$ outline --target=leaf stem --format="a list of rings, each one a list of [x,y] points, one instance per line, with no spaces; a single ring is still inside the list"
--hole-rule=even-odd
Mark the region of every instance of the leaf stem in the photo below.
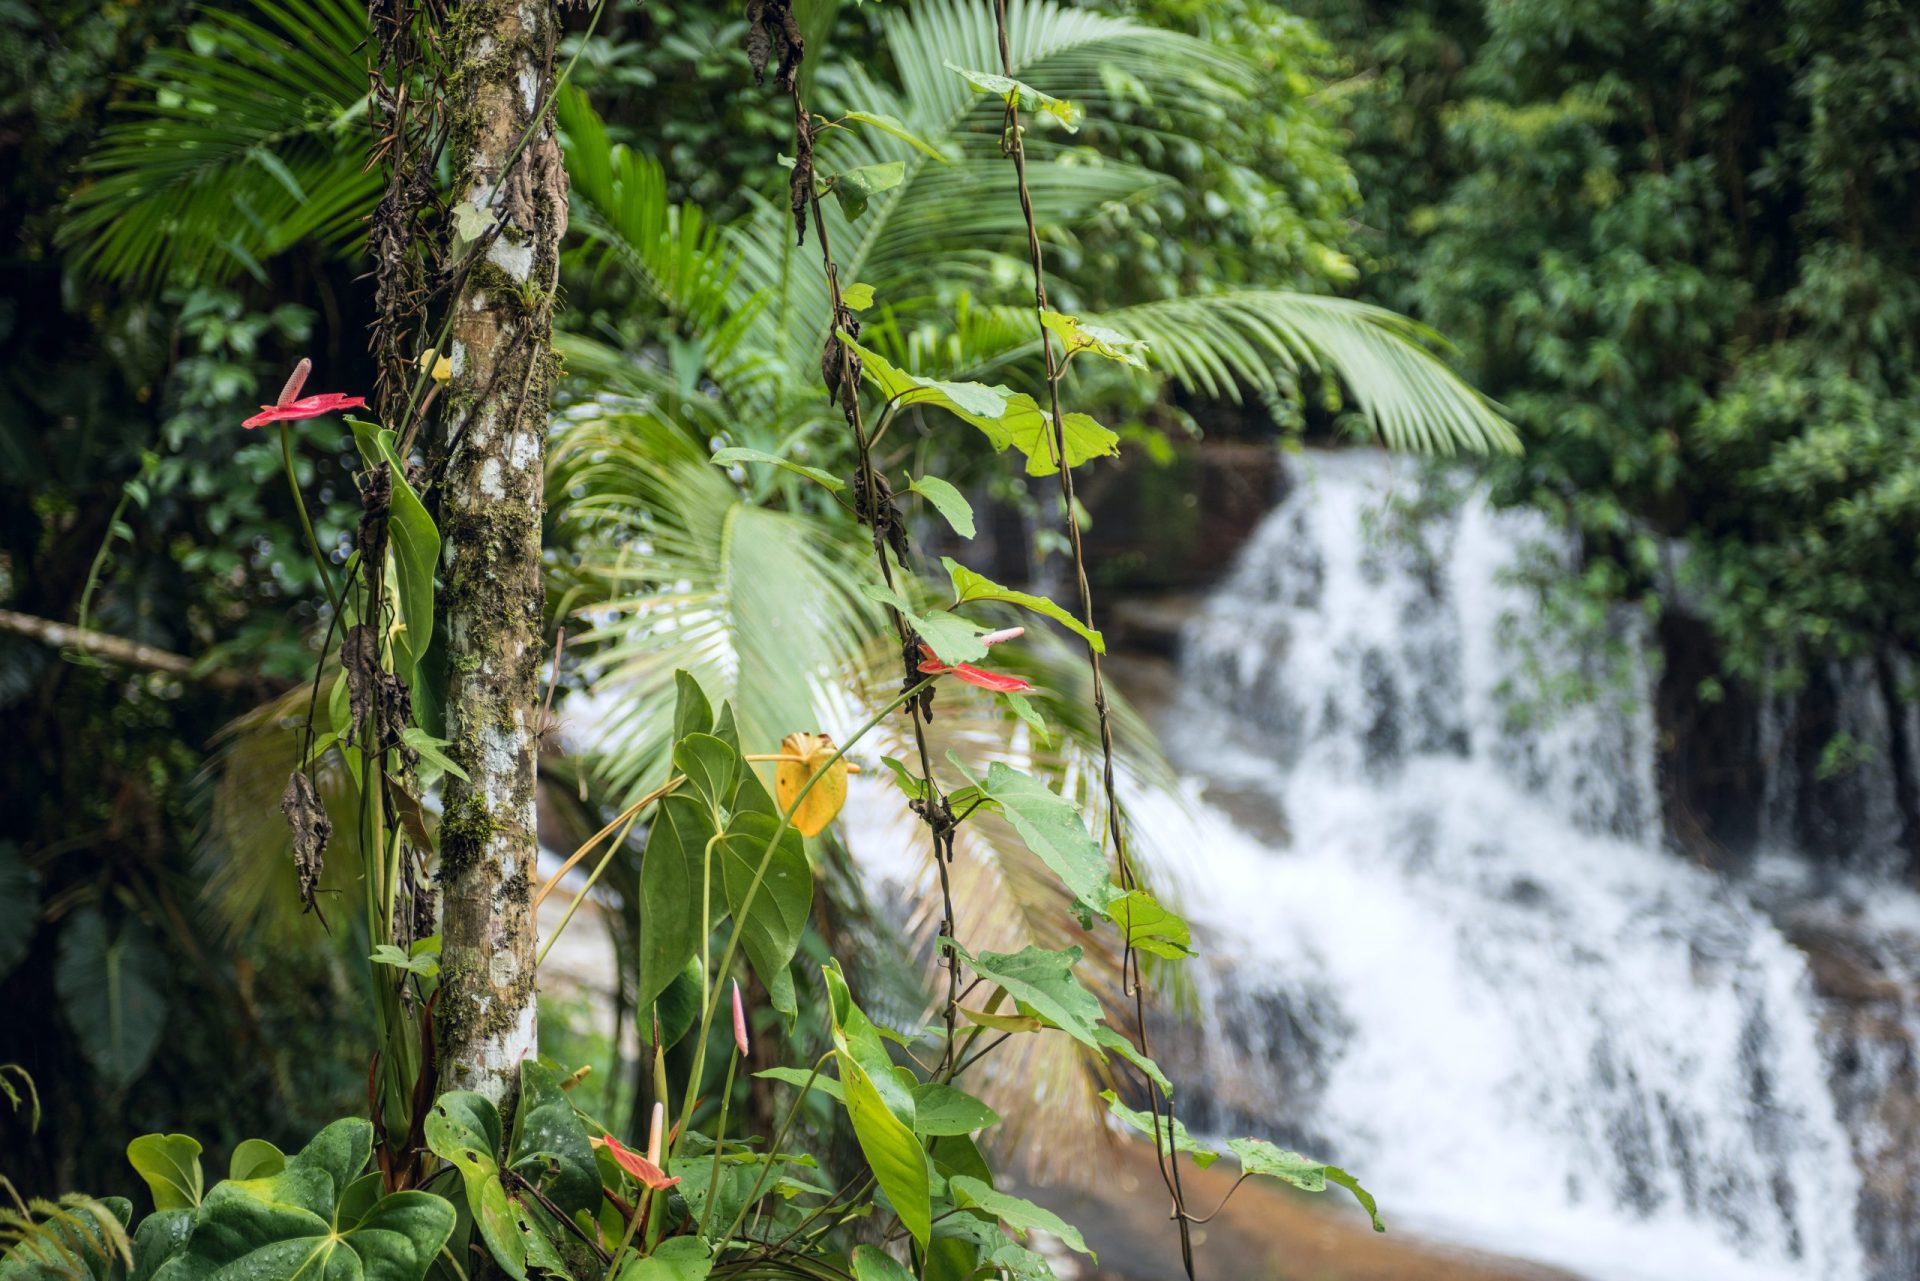
[[[812,774],[783,813],[776,829],[766,845],[740,906],[734,914],[734,922],[720,960],[713,972],[726,973],[731,966],[748,918],[778,845],[792,826],[793,816],[813,788],[849,750],[891,714],[914,699],[938,677],[929,676],[900,693],[867,721]],[[717,1012],[721,993],[716,988],[704,1004],[688,1087],[684,1092],[680,1121],[672,1146],[673,1153],[685,1138],[699,1082],[702,1076],[709,1034]]]
[[[332,579],[332,569],[325,557],[312,525],[297,476],[292,446],[291,432],[286,422],[279,423],[282,458],[286,476],[302,528],[319,575],[321,585],[336,614],[340,612],[341,604]]]

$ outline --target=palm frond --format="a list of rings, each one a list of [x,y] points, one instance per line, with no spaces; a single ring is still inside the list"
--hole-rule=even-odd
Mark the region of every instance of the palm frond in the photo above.
[[[1432,350],[1443,341],[1429,328],[1389,310],[1354,300],[1274,290],[1241,290],[1168,299],[1117,309],[1101,316],[1099,321],[1150,343],[1154,363],[1192,390],[1238,400],[1243,387],[1270,394],[1280,390],[1274,369],[1319,371],[1338,375],[1381,440],[1391,447],[1449,454],[1461,449],[1479,452],[1519,452],[1519,440],[1493,404],[1451,372]]]
[[[588,406],[556,431],[550,490],[556,523],[577,550],[574,596],[593,627],[580,640],[591,680],[601,774],[616,793],[633,791],[664,769],[676,669],[690,670],[713,697],[734,700],[744,741],[769,751],[785,734],[823,724],[828,685],[853,668],[880,624],[878,609],[859,592],[867,571],[857,546],[817,519],[754,505],[705,456],[683,427],[644,411]]]
[[[589,240],[590,256],[602,267],[619,266],[692,334],[712,330],[719,320],[736,267],[734,256],[720,244],[720,231],[696,205],[670,202],[664,171],[656,158],[610,141],[605,125],[580,90],[570,88],[557,98],[556,111],[564,134],[574,216],[572,226]]]
[[[205,904],[229,940],[256,935],[285,940],[320,928],[310,918],[303,924],[289,827],[279,807],[289,776],[297,766],[311,688],[303,684],[233,721],[220,731],[198,783],[207,796],[206,816],[194,848]],[[315,767],[315,784],[332,820],[334,836],[327,846],[319,899],[320,911],[332,920],[331,904],[361,901],[357,794],[338,753],[329,751]],[[319,690],[319,717],[324,723],[338,667],[331,664]]]
[[[878,195],[859,219],[848,221],[833,201],[824,210],[841,278],[871,283],[884,296],[931,296],[938,282],[952,283],[956,271],[1014,243],[1025,232],[1009,166],[999,151],[1001,111],[946,66],[998,67],[997,29],[991,6],[963,0],[935,0],[885,15],[884,42],[896,66],[897,85],[886,85],[859,67],[835,68],[826,114],[841,106],[894,113],[920,138],[949,159],[944,164],[896,137],[869,128],[833,129],[821,137],[817,163],[822,176],[862,165],[898,160],[904,166],[902,183]],[[1008,13],[1015,46],[1015,74],[1082,102],[1096,115],[1125,81],[1128,93],[1150,93],[1179,105],[1200,125],[1208,114],[1241,100],[1254,81],[1251,67],[1236,55],[1194,37],[1044,0],[1020,0]],[[751,218],[731,233],[744,258],[739,288],[773,293],[779,298],[755,340],[794,354],[817,353],[826,336],[827,290],[816,250],[796,255],[785,206],[762,201]],[[1030,144],[1029,185],[1052,234],[1063,235],[1105,204],[1136,200],[1169,181],[1165,175],[1085,149],[1066,147],[1037,135]]]
[[[143,95],[128,107],[129,118],[110,126],[81,167],[82,179],[69,204],[59,241],[76,248],[76,264],[91,273],[120,282],[154,284],[183,269],[210,281],[227,279],[245,270],[260,275],[262,261],[307,240],[339,248],[360,237],[362,217],[376,199],[379,175],[364,171],[366,82],[355,52],[365,39],[365,10],[347,0],[251,0],[260,19],[206,9],[185,46],[158,51],[133,83]]]

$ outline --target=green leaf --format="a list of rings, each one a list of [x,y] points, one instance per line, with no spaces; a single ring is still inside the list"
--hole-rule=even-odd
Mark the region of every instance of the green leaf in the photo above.
[[[1107,915],[1120,928],[1129,945],[1136,950],[1171,959],[1193,956],[1190,926],[1184,918],[1164,907],[1146,890],[1138,889],[1115,898],[1103,907]]]
[[[1088,831],[1079,809],[1036,779],[997,761],[991,763],[981,793],[996,804],[1029,848],[1063,882],[1076,899],[1102,911],[1124,894],[1109,878],[1109,867],[1103,847]]]
[[[437,738],[418,726],[408,725],[401,730],[401,740],[404,745],[414,751],[425,761],[452,776],[469,782],[468,774],[441,749],[450,745],[447,741]]]
[[[931,1181],[927,1157],[912,1129],[913,1099],[893,1073],[883,1044],[865,1015],[854,1005],[836,962],[824,967],[832,1013],[836,1053],[847,1109],[862,1153],[902,1223],[924,1249],[931,1230]]]
[[[748,463],[758,463],[772,465],[805,477],[836,493],[846,488],[846,482],[821,469],[792,461],[767,452],[755,449],[735,447],[718,450],[710,459],[715,465],[726,466]],[[870,300],[871,287],[859,286],[866,289]]]
[[[1051,1233],[1073,1250],[1094,1257],[1079,1231],[1051,1212],[1025,1199],[1002,1192],[975,1178],[962,1175],[949,1180],[949,1188],[957,1206],[981,1208],[1011,1227],[1023,1237],[1035,1228]]]
[[[527,1248],[500,1177],[497,1155],[502,1147],[501,1122],[496,1108],[485,1096],[469,1091],[453,1091],[442,1095],[428,1112],[423,1129],[429,1150],[456,1168],[462,1181],[469,1211],[491,1256],[503,1271],[517,1281],[525,1281]]]
[[[158,1044],[166,1019],[166,1002],[154,982],[166,970],[166,966],[145,925],[130,916],[112,930],[98,910],[89,906],[74,913],[61,931],[54,969],[54,986],[87,1060],[106,1085],[116,1089],[130,1084],[143,1071]]]
[[[1080,321],[1078,317],[1052,311],[1043,311],[1041,320],[1046,329],[1059,336],[1069,356],[1082,351],[1090,351],[1099,356],[1143,370],[1149,368],[1145,356],[1149,345],[1143,340],[1131,338],[1107,327]]]
[[[1038,735],[1042,744],[1050,744],[1050,734],[1044,718],[1025,695],[1017,692],[1006,692],[1002,696],[1019,717]]]
[[[842,119],[865,124],[906,142],[928,156],[946,163],[948,158],[939,150],[909,130],[905,124],[894,116],[863,111],[848,111]]]
[[[715,723],[712,708],[697,680],[685,670],[675,670],[676,698],[673,721],[672,740],[677,742],[693,734],[712,732]]]
[[[414,955],[394,945],[384,944],[376,947],[369,958],[373,963],[391,967],[425,978],[436,978],[440,971],[440,962],[438,953]]]
[[[248,1180],[272,1176],[285,1168],[287,1158],[276,1146],[266,1140],[250,1138],[236,1145],[230,1159],[229,1178],[236,1180]]]
[[[156,1210],[191,1209],[199,1205],[204,1191],[204,1182],[199,1157],[203,1149],[198,1141],[184,1134],[156,1134],[135,1138],[127,1147],[128,1159],[150,1189]]]
[[[822,1074],[814,1074],[805,1069],[790,1067],[777,1067],[754,1073],[757,1077],[780,1081],[797,1089],[806,1088],[811,1074],[811,1090],[820,1092],[836,1102],[844,1104],[845,1096],[840,1081]]]
[[[1056,621],[1086,640],[1096,653],[1105,654],[1104,638],[1099,631],[1090,628],[1068,611],[1048,598],[1008,588],[960,564],[951,557],[942,557],[942,563],[949,574],[955,596],[954,607],[981,601],[995,601],[1011,604]]]
[[[917,613],[904,595],[879,583],[862,583],[862,590],[869,598],[897,609],[928,646],[946,663],[972,662],[985,657],[988,648],[981,640],[990,630],[949,612],[937,610],[926,614]]]
[[[1017,449],[1026,459],[1025,474],[1037,477],[1054,475],[1060,469],[1051,416],[1028,393],[1010,394],[1003,409],[993,416],[978,415],[959,408],[954,411],[985,433],[996,450]],[[1118,454],[1118,435],[1085,413],[1063,413],[1061,424],[1068,467],[1076,467],[1093,458]]]
[[[1171,1081],[1154,1060],[1140,1052],[1129,1039],[1116,1030],[1103,1024],[1096,1029],[1096,1038],[1102,1048],[1118,1054],[1136,1067],[1160,1088],[1164,1096],[1171,1097],[1173,1092]]]
[[[864,311],[872,305],[875,295],[873,285],[857,282],[842,287],[840,300],[848,308],[854,311]]]
[[[1362,1187],[1355,1178],[1344,1170],[1255,1138],[1238,1138],[1229,1141],[1227,1146],[1240,1161],[1245,1173],[1276,1178],[1306,1192],[1324,1192],[1330,1182],[1347,1188],[1367,1213],[1375,1231],[1383,1233],[1386,1229],[1379,1215],[1376,1199]]]
[[[1070,132],[1077,132],[1084,114],[1077,104],[1048,95],[1020,81],[1001,75],[964,69],[949,61],[943,64],[950,70],[962,76],[977,90],[997,97],[1011,105],[1016,104],[1024,109],[1041,111],[1057,120]]]
[[[372,1155],[373,1131],[371,1123],[359,1118],[344,1118],[324,1126],[288,1164],[290,1168],[297,1165],[303,1169],[324,1170],[336,1189],[345,1189],[363,1173]]]
[[[693,1236],[680,1236],[662,1241],[649,1256],[637,1259],[621,1270],[621,1281],[706,1281],[714,1265],[711,1249],[704,1240]]]
[[[775,844],[772,840],[781,825],[774,817],[759,813],[735,813],[720,847],[727,905],[741,926],[741,943],[754,970],[770,990],[776,1009],[793,1016],[790,992],[784,995],[775,985],[796,952],[810,913],[815,884],[801,834],[789,825]],[[765,866],[749,911],[745,904],[757,873]]]
[[[877,1246],[863,1244],[856,1247],[852,1256],[852,1268],[855,1281],[914,1281],[912,1274],[900,1263]]]
[[[362,1217],[352,1208],[348,1188],[370,1155],[372,1132],[366,1121],[348,1120],[328,1126],[277,1174],[252,1180],[221,1182],[206,1194],[183,1249],[157,1270],[156,1281],[420,1281],[454,1228],[456,1216],[452,1205],[440,1196],[412,1190],[377,1198]],[[370,1176],[377,1197],[378,1175]]]
[[[722,739],[710,734],[692,734],[676,743],[673,750],[674,768],[686,776],[690,787],[716,812],[724,810],[731,802],[736,772],[741,767],[737,751]]]
[[[521,1092],[507,1154],[507,1167],[536,1187],[562,1211],[570,1215],[598,1208],[602,1187],[597,1174],[589,1134],[580,1115],[561,1086],[561,1074],[545,1063],[529,1059],[521,1063]]]
[[[436,526],[407,479],[407,467],[394,451],[395,432],[349,417],[348,421],[363,459],[370,468],[386,461],[391,471],[391,498],[388,524],[390,551],[394,566],[401,628],[396,632],[397,672],[411,687],[415,685],[417,669],[431,642],[434,622],[435,574],[442,543]]]
[[[926,404],[940,406],[972,421],[976,417],[997,420],[1006,411],[1010,394],[1006,388],[969,382],[951,382],[921,377],[897,368],[883,357],[842,333],[842,338],[861,359],[863,377],[874,384],[886,399],[903,407]]]
[[[896,160],[863,166],[841,172],[831,178],[831,190],[840,203],[845,216],[851,221],[860,217],[866,210],[872,198],[883,192],[899,186],[904,179],[904,162]]]
[[[1174,1149],[1192,1154],[1195,1165],[1204,1169],[1218,1160],[1220,1153],[1193,1140],[1183,1123],[1174,1118],[1171,1137]],[[1113,1091],[1102,1091],[1100,1097],[1106,1101],[1111,1112],[1133,1128],[1150,1137],[1156,1133],[1154,1116],[1131,1108],[1120,1102]],[[1159,1142],[1164,1150],[1167,1141],[1166,1118],[1160,1120]]]
[[[480,240],[493,225],[494,219],[487,211],[469,202],[463,201],[455,205],[452,217],[452,248],[456,259],[469,246]]]
[[[920,477],[910,482],[909,489],[921,495],[942,515],[957,534],[970,540],[976,533],[974,515],[970,504],[957,488],[940,477],[928,475]]]
[[[11,841],[0,841],[0,980],[4,980],[26,955],[37,925],[39,906],[36,877],[17,846]]]
[[[915,1110],[914,1131],[923,1136],[953,1136],[966,1135],[999,1123],[999,1115],[979,1099],[956,1087],[938,1082],[926,1082],[913,1087]]]
[[[151,1281],[160,1268],[184,1248],[194,1223],[195,1212],[188,1210],[158,1211],[146,1217],[141,1223],[133,1238],[134,1265],[128,1275],[131,1281]],[[0,1268],[0,1276],[5,1276],[5,1270]]]
[[[693,796],[670,794],[657,805],[642,859],[640,882],[641,926],[639,933],[640,965],[635,1007],[644,1012],[682,972],[710,931],[718,910],[704,923],[699,919],[705,848],[715,831],[709,809]],[[720,886],[716,883],[711,908],[721,907]]]
[[[1100,1048],[1095,1027],[1103,1015],[1098,999],[1079,984],[1072,971],[1083,955],[1077,945],[1057,952],[1030,945],[1014,955],[986,952],[971,956],[955,943],[948,941],[979,975],[1001,986],[1024,1007],[1090,1047]]]

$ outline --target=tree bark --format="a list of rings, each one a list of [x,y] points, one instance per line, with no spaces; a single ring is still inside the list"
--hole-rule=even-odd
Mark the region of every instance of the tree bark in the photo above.
[[[560,245],[566,222],[566,178],[547,102],[559,24],[551,0],[458,0],[447,19],[449,150],[455,169],[455,230],[450,256],[461,287],[453,300],[450,354],[453,370],[439,451],[444,476],[440,508],[448,668],[447,727],[452,755],[469,779],[448,778],[440,837],[443,948],[439,998],[441,1085],[477,1091],[511,1109],[521,1061],[536,1051],[533,888],[537,850],[535,807],[543,601],[540,562],[545,444],[554,367],[550,338]]]

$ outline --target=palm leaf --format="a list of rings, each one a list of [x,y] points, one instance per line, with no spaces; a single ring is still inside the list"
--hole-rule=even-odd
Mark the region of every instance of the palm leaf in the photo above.
[[[1354,403],[1389,447],[1449,454],[1461,449],[1477,452],[1519,452],[1519,439],[1491,402],[1463,382],[1432,351],[1443,341],[1429,328],[1389,310],[1359,301],[1276,290],[1241,290],[1163,300],[1117,309],[1098,317],[1099,322],[1150,343],[1153,363],[1191,390],[1239,401],[1242,387],[1271,395],[1282,391],[1275,369],[1336,374],[1351,391]]]
[[[558,526],[579,555],[564,588],[593,625],[580,640],[594,694],[599,772],[616,793],[630,792],[664,770],[676,669],[692,672],[712,698],[734,700],[748,750],[771,750],[786,733],[822,725],[832,683],[857,664],[862,649],[879,628],[879,612],[858,590],[866,571],[857,546],[816,520],[755,505],[746,499],[679,426],[646,412],[588,406],[556,432],[550,492]]]
[[[362,218],[377,196],[379,175],[362,171],[368,139],[359,122],[366,105],[366,80],[354,53],[365,39],[365,10],[347,0],[251,0],[260,20],[215,10],[204,11],[186,46],[158,51],[132,85],[143,92],[84,162],[60,235],[84,271],[112,280],[153,286],[180,270],[216,282],[246,271],[259,276],[263,260],[310,239],[338,249],[360,238]]]

